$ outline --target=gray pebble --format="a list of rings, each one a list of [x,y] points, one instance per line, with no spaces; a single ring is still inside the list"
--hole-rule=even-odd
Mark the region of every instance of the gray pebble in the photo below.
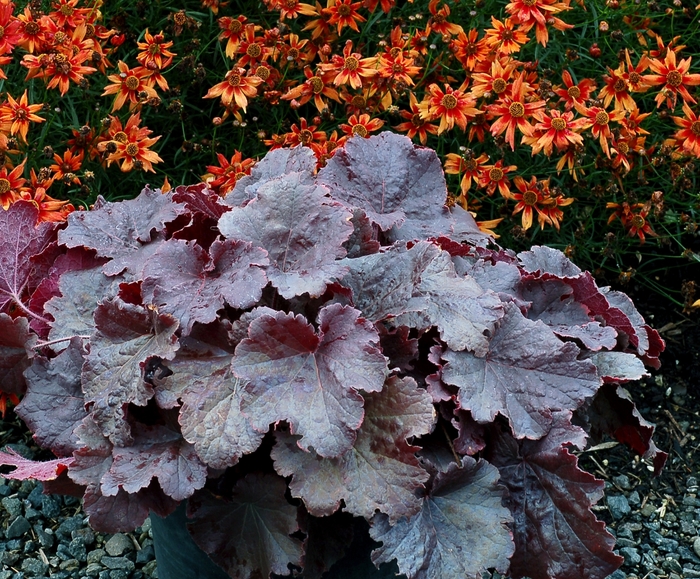
[[[633,506],[638,506],[641,504],[641,500],[638,492],[636,490],[631,492],[628,498],[629,504]]]
[[[87,558],[87,552],[84,541],[82,537],[77,537],[71,541],[68,547],[68,552],[77,560],[81,562],[85,562]]]
[[[628,490],[632,488],[630,482],[629,477],[625,474],[613,477],[613,483],[624,490]]]
[[[700,571],[686,567],[684,567],[683,570],[683,576],[687,579],[691,579],[700,578]]]
[[[37,484],[32,490],[27,497],[27,500],[33,508],[38,509],[41,507],[43,494],[43,487],[41,484]]]
[[[133,571],[135,568],[134,562],[125,557],[114,557],[106,556],[101,559],[101,563],[106,567],[112,570],[116,569],[129,571]]]
[[[96,563],[100,563],[101,559],[106,555],[105,549],[96,549],[88,553],[87,557],[87,561],[88,565]]]
[[[22,514],[22,503],[18,498],[14,497],[4,497],[1,502],[3,507],[8,514],[10,519],[14,519]]]
[[[652,504],[648,503],[642,507],[641,512],[642,516],[646,517],[650,517],[651,516],[656,512],[656,508]]]
[[[10,571],[0,571],[0,579],[10,579],[12,575],[12,572]]]
[[[21,537],[31,529],[31,525],[24,516],[18,516],[8,527],[5,534],[8,539],[13,539]]]
[[[609,510],[613,518],[619,520],[631,512],[631,508],[627,499],[624,495],[611,495],[606,498]]]
[[[112,570],[109,575],[110,579],[128,579],[127,575],[124,571],[120,570]]]
[[[619,535],[616,541],[616,546],[620,548],[625,547],[637,548],[637,543],[633,540],[625,538],[619,537]]]
[[[72,572],[78,570],[80,567],[80,562],[75,559],[69,559],[60,563],[59,567],[61,570],[68,571]]]
[[[700,565],[700,558],[694,552],[683,545],[678,547],[678,553],[682,561],[688,561],[695,564]]]
[[[57,498],[53,496],[49,495],[42,495],[41,500],[41,510],[44,516],[48,518],[55,518],[59,516],[61,509],[60,504]]]
[[[151,544],[144,546],[141,550],[137,552],[136,559],[136,564],[144,564],[150,561],[155,559],[155,555],[154,546]]]
[[[660,550],[667,552],[675,552],[678,548],[679,544],[678,541],[663,536],[656,531],[652,530],[649,533],[649,538],[658,546]]]
[[[155,560],[148,563],[143,567],[143,571],[145,575],[154,579],[158,579],[157,568],[157,564]]]
[[[121,533],[117,533],[110,538],[105,544],[105,549],[110,556],[117,557],[122,555],[128,551],[133,550],[134,546],[131,540],[125,535]]]
[[[634,548],[630,547],[624,547],[620,549],[620,553],[624,558],[625,564],[630,565],[635,565],[641,562],[641,556],[638,550]]]
[[[670,572],[677,573],[682,573],[682,567],[680,563],[676,560],[672,558],[667,558],[662,564],[662,568]]]
[[[25,518],[29,521],[34,521],[40,518],[41,517],[41,513],[33,508],[28,506],[25,510]]]
[[[56,531],[57,536],[62,540],[69,541],[72,537],[72,532],[84,527],[84,523],[82,517],[78,516],[68,517],[61,523]]]
[[[105,568],[101,564],[97,563],[90,563],[87,567],[85,572],[88,577],[98,577],[99,573]]]
[[[627,578],[626,574],[622,571],[618,569],[606,578],[609,579],[627,579]]]
[[[86,546],[92,545],[95,541],[96,537],[94,531],[89,527],[85,527],[72,532],[71,535],[72,539],[80,538]]]
[[[45,574],[48,570],[49,566],[45,563],[39,559],[31,558],[26,558],[22,563],[21,567],[22,571],[31,576],[40,576]]]
[[[687,506],[696,507],[700,507],[700,499],[699,499],[694,496],[691,495],[687,495],[683,497],[682,504]]]
[[[699,536],[694,539],[693,545],[693,549],[695,553],[699,558],[700,556],[700,536]]]

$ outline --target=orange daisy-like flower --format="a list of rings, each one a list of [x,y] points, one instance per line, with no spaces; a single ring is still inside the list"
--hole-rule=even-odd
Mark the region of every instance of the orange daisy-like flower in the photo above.
[[[655,99],[658,109],[665,100],[668,108],[675,108],[677,96],[679,93],[684,102],[694,104],[698,102],[691,96],[686,87],[700,85],[700,74],[688,74],[692,57],[682,59],[677,64],[676,53],[669,49],[663,61],[656,58],[649,60],[649,68],[657,74],[644,75],[643,79],[653,86],[665,85]]]
[[[565,70],[562,74],[562,79],[566,88],[555,88],[554,91],[561,99],[564,103],[565,109],[568,111],[576,107],[585,107],[587,102],[591,97],[591,92],[597,88],[594,80],[585,78],[578,83],[574,83],[573,79],[569,71]]]
[[[428,23],[432,31],[443,36],[454,36],[464,31],[460,25],[448,22],[450,11],[449,6],[443,5],[440,9],[436,8],[441,0],[430,0],[429,5],[429,9],[431,17]]]
[[[125,62],[119,60],[118,65],[119,73],[107,76],[111,83],[106,86],[101,96],[105,96],[111,94],[116,94],[112,109],[112,113],[121,109],[128,100],[129,104],[129,110],[133,110],[143,99],[144,94],[149,98],[157,97],[156,91],[148,85],[144,78],[146,70],[141,66],[131,70]]]
[[[0,36],[0,55],[8,54],[13,51],[14,47],[21,42],[22,38],[21,28],[19,20],[13,16],[14,6],[13,2],[4,2],[0,4],[0,29],[2,33]]]
[[[626,135],[647,135],[650,133],[640,126],[640,125],[645,119],[651,115],[651,113],[641,113],[638,108],[628,112],[627,116],[620,121]]]
[[[21,37],[18,44],[32,55],[46,40],[46,31],[52,29],[54,33],[58,28],[53,21],[45,15],[35,16],[30,7],[31,6],[25,6],[23,13],[17,15]]]
[[[352,88],[357,89],[361,88],[363,83],[362,79],[374,77],[378,72],[375,67],[377,60],[376,58],[362,58],[362,54],[352,52],[353,43],[349,39],[345,45],[342,56],[336,54],[331,58],[331,62],[318,65],[324,71],[331,71],[335,73],[334,85],[339,86],[349,84]]]
[[[214,98],[220,96],[223,104],[228,107],[233,101],[245,112],[248,102],[248,98],[252,98],[257,95],[257,87],[263,82],[261,78],[256,76],[244,76],[245,70],[241,68],[234,68],[226,74],[224,81],[213,86],[209,90],[203,98]]]
[[[292,147],[301,146],[299,145],[311,147],[315,143],[322,143],[326,138],[326,133],[323,131],[316,131],[317,127],[314,125],[309,126],[305,118],[300,118],[300,125],[294,124],[292,125],[291,130],[286,136],[286,143]]]
[[[630,88],[634,92],[646,92],[650,87],[642,75],[649,67],[649,58],[643,54],[636,66],[631,63],[631,58],[627,49],[625,49],[625,57],[627,68],[627,78]]]
[[[469,71],[473,71],[479,62],[486,60],[490,49],[489,45],[485,39],[478,40],[478,30],[472,29],[467,33],[460,31],[457,36],[450,44],[450,49],[465,70]]]
[[[417,134],[422,145],[426,145],[428,134],[436,135],[438,131],[438,127],[422,118],[417,99],[412,92],[409,95],[409,101],[410,111],[403,110],[399,113],[406,121],[394,127],[394,129],[401,132],[405,132],[410,139],[414,139]]]
[[[58,87],[62,97],[69,90],[71,82],[79,84],[85,80],[83,75],[95,72],[95,68],[82,65],[90,58],[90,51],[80,51],[74,54],[67,55],[62,53],[34,55],[24,55],[21,65],[29,69],[26,79],[37,77],[49,79],[47,87],[51,89]]]
[[[444,165],[444,171],[448,174],[461,174],[462,176],[460,183],[461,193],[464,194],[471,188],[472,180],[476,183],[484,165],[490,158],[483,152],[479,157],[458,155],[453,153],[447,153]]]
[[[318,14],[312,5],[302,3],[298,0],[278,0],[276,8],[280,11],[280,22],[288,18],[297,18],[300,14],[310,16],[314,16]]]
[[[535,129],[543,133],[537,140],[533,147],[532,155],[536,154],[543,150],[548,157],[552,152],[552,144],[556,147],[558,151],[562,151],[571,145],[583,145],[583,137],[577,132],[584,129],[587,124],[586,119],[573,119],[573,112],[569,111],[562,113],[556,110],[552,110],[548,113],[544,113],[541,118],[541,122],[535,125]]]
[[[52,3],[52,10],[48,15],[59,27],[65,30],[71,30],[76,28],[87,19],[90,13],[94,9],[88,8],[77,8],[78,0],[59,0]]]
[[[650,208],[647,204],[637,203],[631,206],[624,202],[620,207],[618,204],[608,203],[606,207],[617,209],[610,218],[609,223],[617,216],[619,216],[624,226],[629,237],[639,237],[641,245],[645,243],[645,235],[658,236],[652,229],[647,219]],[[636,213],[632,210],[641,209]]]
[[[317,159],[317,169],[320,169],[325,166],[328,160],[334,155],[337,150],[343,146],[348,137],[346,136],[339,137],[337,131],[333,131],[329,137],[323,143],[312,143],[311,147]]]
[[[13,393],[8,393],[0,390],[0,416],[4,420],[9,403],[15,406],[21,402],[17,395]]]
[[[465,132],[468,119],[475,117],[479,112],[474,98],[459,89],[453,89],[446,83],[444,92],[438,85],[433,83],[429,87],[426,99],[417,105],[424,120],[433,120],[440,119],[438,130],[438,135],[453,128],[455,124]]]
[[[327,6],[322,12],[329,17],[327,21],[328,25],[337,25],[337,33],[340,35],[343,28],[346,26],[359,33],[358,22],[366,22],[365,18],[356,11],[361,7],[362,2],[352,2],[352,0],[327,0]]]
[[[279,48],[283,60],[292,65],[302,65],[313,60],[317,51],[317,47],[310,43],[308,39],[300,39],[298,35],[291,33],[286,36],[285,42]]]
[[[555,28],[562,31],[573,28],[573,25],[567,24],[560,19],[554,16],[554,14],[570,9],[568,2],[555,2],[551,0],[514,0],[506,5],[506,10],[513,18],[516,24],[522,24],[522,30],[527,33],[534,25],[536,30],[536,40],[545,47],[549,39],[547,25],[551,25]]]
[[[544,101],[527,102],[525,97],[528,90],[524,81],[524,73],[521,73],[515,80],[512,87],[511,94],[502,96],[498,102],[487,107],[489,118],[497,120],[491,125],[491,132],[494,137],[506,132],[506,141],[513,151],[515,147],[515,128],[519,129],[525,136],[532,136],[534,132],[534,126],[527,120],[528,116],[537,115],[545,105]]]
[[[372,119],[369,114],[363,114],[359,115],[351,115],[348,119],[348,123],[339,125],[339,127],[344,134],[350,136],[359,136],[364,138],[369,137],[370,133],[378,131],[384,124],[384,121],[376,118]]]
[[[303,71],[306,79],[303,83],[291,89],[281,97],[284,100],[296,100],[301,107],[312,99],[319,113],[321,113],[328,108],[328,104],[324,98],[324,96],[340,103],[340,99],[337,91],[332,85],[335,75],[332,71],[326,72],[319,71],[316,75],[309,66],[305,66]]]
[[[28,105],[27,90],[25,90],[18,103],[8,92],[7,97],[9,101],[0,107],[0,122],[10,123],[10,135],[18,134],[25,143],[30,122],[42,123],[46,120],[35,114],[43,108],[42,104]]]
[[[545,198],[541,184],[537,180],[533,175],[529,183],[525,181],[522,177],[516,176],[513,181],[517,189],[517,192],[511,192],[510,198],[517,201],[513,214],[514,215],[522,212],[521,218],[522,228],[527,231],[532,225],[534,214],[537,213],[539,223],[542,228],[545,223],[549,222],[549,218],[543,210],[543,205],[545,202]]]
[[[611,75],[602,75],[605,85],[601,90],[598,96],[603,99],[604,106],[608,107],[613,100],[615,101],[614,108],[618,110],[632,110],[638,108],[636,103],[630,93],[630,87],[628,81],[628,75],[624,68],[624,64],[620,64],[617,69],[613,70],[608,67],[608,71]]]
[[[370,13],[374,13],[378,4],[381,2],[382,11],[386,14],[388,14],[392,7],[395,6],[395,0],[363,0],[363,5]]]
[[[58,200],[51,197],[47,194],[47,189],[55,182],[53,177],[46,180],[40,180],[32,168],[30,174],[30,179],[31,185],[27,188],[20,191],[19,198],[30,202],[36,206],[39,211],[37,220],[37,224],[41,222],[60,222],[65,221],[67,215],[75,210],[74,206],[67,200]]]
[[[399,82],[409,86],[414,86],[413,77],[421,73],[421,67],[414,65],[414,59],[406,56],[399,50],[395,56],[389,55],[380,56],[378,72],[381,77],[389,79],[394,82]]]
[[[624,117],[624,111],[620,110],[614,110],[609,112],[600,107],[591,107],[582,111],[582,113],[589,120],[586,124],[586,128],[590,128],[594,138],[598,139],[602,149],[608,158],[610,157],[609,141],[613,136],[610,126],[610,121],[620,122]]]
[[[515,24],[512,18],[507,18],[502,22],[491,15],[491,20],[493,27],[485,30],[485,40],[490,49],[495,49],[498,55],[509,55],[519,52],[522,45],[526,44],[529,40],[528,35],[519,27],[516,31]]]
[[[265,45],[265,37],[256,37],[255,32],[260,28],[252,24],[247,24],[240,38],[239,44],[236,53],[241,55],[236,64],[237,67],[243,67],[248,66],[253,69],[262,62],[267,60],[273,53],[272,49]]]
[[[682,106],[685,117],[672,117],[675,124],[681,128],[674,135],[675,140],[683,151],[700,159],[700,117],[690,107],[685,101]]]
[[[166,42],[162,32],[152,36],[146,28],[144,35],[144,42],[138,42],[137,45],[140,51],[136,57],[137,61],[145,68],[151,68],[155,67],[159,70],[166,68],[171,62],[176,53],[170,52],[169,48],[173,46],[173,41]]]
[[[223,154],[217,153],[219,166],[206,166],[207,172],[211,174],[214,178],[210,180],[207,179],[207,185],[223,197],[234,188],[237,181],[246,175],[249,175],[251,170],[255,163],[253,159],[247,158],[242,160],[242,153],[236,150],[229,161]]]
[[[517,170],[517,166],[513,165],[507,166],[503,166],[503,160],[499,160],[493,165],[486,165],[481,168],[481,173],[479,177],[479,187],[486,189],[488,195],[492,196],[497,189],[502,196],[506,199],[511,198],[510,181],[507,176],[508,173]]]
[[[24,160],[9,173],[6,166],[0,167],[0,204],[5,211],[9,208],[10,204],[19,198],[21,190],[26,181],[22,176],[26,160]]]
[[[222,31],[219,36],[220,41],[227,41],[225,49],[226,57],[233,58],[237,51],[241,37],[245,29],[247,21],[246,17],[241,15],[236,18],[225,16],[218,18],[217,23],[219,27]]]
[[[62,157],[58,154],[54,154],[53,158],[55,163],[50,166],[51,171],[53,171],[53,180],[63,180],[78,185],[82,184],[76,173],[81,169],[84,156],[83,150],[77,154],[73,154],[70,150],[66,150]]]
[[[120,170],[127,173],[133,169],[140,169],[147,172],[155,172],[152,166],[153,163],[158,163],[163,161],[156,152],[150,150],[150,147],[159,140],[161,136],[150,138],[146,136],[136,136],[133,132],[126,141],[116,141],[116,151],[110,154],[107,159],[108,164],[115,162],[120,162]],[[141,128],[140,135],[148,134],[152,133],[149,129]]]
[[[481,97],[488,93],[492,95],[499,96],[503,95],[509,90],[511,78],[515,69],[515,63],[510,61],[504,67],[498,58],[491,63],[490,72],[482,72],[473,74],[473,85],[470,92],[475,97]]]

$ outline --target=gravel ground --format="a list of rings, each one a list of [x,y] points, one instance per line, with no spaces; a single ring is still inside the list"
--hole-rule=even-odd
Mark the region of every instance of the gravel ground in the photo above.
[[[597,517],[605,521],[617,539],[617,549],[626,561],[609,579],[700,579],[700,323],[678,313],[649,306],[639,308],[650,323],[661,330],[667,344],[661,370],[645,380],[627,386],[643,415],[657,425],[655,439],[657,446],[670,454],[662,476],[653,479],[645,462],[621,445],[608,444],[606,448],[580,454],[581,466],[606,481],[606,498],[594,507]],[[72,497],[42,495],[41,485],[27,481],[6,480],[0,477],[0,579],[45,578],[149,579],[158,577],[149,520],[133,533],[106,535],[93,532],[88,526],[78,500]],[[7,421],[0,423],[0,448],[8,444],[22,454],[31,455],[37,452],[29,434],[10,411]]]

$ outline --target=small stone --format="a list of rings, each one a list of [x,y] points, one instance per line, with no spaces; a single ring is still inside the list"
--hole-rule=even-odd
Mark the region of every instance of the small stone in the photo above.
[[[61,570],[68,571],[72,572],[78,570],[80,567],[80,562],[75,559],[69,559],[60,563],[59,567]]]
[[[87,557],[87,561],[88,565],[96,563],[100,563],[101,560],[106,554],[105,550],[101,549],[96,549],[88,553]]]
[[[659,547],[659,550],[667,552],[675,552],[679,545],[678,541],[663,536],[659,533],[657,531],[651,530],[649,534],[649,538]]]
[[[632,488],[630,482],[629,477],[625,474],[613,477],[613,483],[619,487],[625,490],[629,490]]]
[[[87,552],[84,541],[82,537],[77,537],[72,540],[68,547],[68,552],[76,559],[81,562],[85,562],[87,558]]]
[[[31,529],[31,525],[24,516],[18,516],[8,527],[5,534],[8,539],[13,539],[21,537]]]
[[[109,570],[106,570],[99,573],[98,579],[110,579],[109,576]]]
[[[11,551],[17,551],[21,549],[22,547],[23,542],[19,539],[11,539],[13,540],[8,540],[5,544],[5,546],[6,550]]]
[[[10,519],[14,519],[22,514],[22,503],[18,498],[14,497],[4,497],[1,502],[3,507],[8,514]]]
[[[65,561],[73,558],[69,550],[68,545],[64,543],[60,543],[56,550],[56,554],[61,561]]]
[[[51,495],[42,495],[41,500],[41,510],[44,516],[48,518],[57,518],[60,514],[61,508],[58,499]]]
[[[700,499],[697,498],[693,495],[687,495],[683,497],[682,502],[683,505],[694,507],[700,507]]]
[[[637,548],[637,543],[633,540],[625,538],[619,537],[619,535],[616,541],[616,546],[620,548],[625,547]]]
[[[699,536],[694,539],[693,545],[693,549],[695,553],[699,558],[700,556],[700,536]]]
[[[41,507],[43,494],[43,487],[41,484],[37,484],[32,490],[27,497],[27,500],[34,509],[38,509]]]
[[[609,579],[628,579],[627,575],[625,573],[618,569],[606,578]]]
[[[12,490],[8,485],[3,482],[0,486],[0,497],[6,497],[12,494]],[[1,575],[0,579],[2,579]]]
[[[49,566],[45,563],[39,559],[31,558],[26,558],[22,563],[21,567],[22,571],[31,576],[40,576],[46,574]]]
[[[120,570],[112,570],[109,575],[110,579],[128,579],[127,575],[124,571]]]
[[[670,572],[677,573],[682,573],[682,566],[678,561],[673,558],[667,558],[662,564],[662,568]]]
[[[158,579],[157,568],[157,563],[155,560],[149,562],[143,567],[143,571],[145,575],[154,579]]]
[[[27,507],[25,510],[25,518],[29,521],[34,521],[40,518],[41,516],[40,512],[31,507]]]
[[[641,500],[638,492],[636,490],[631,492],[628,498],[629,504],[633,506],[638,506],[641,504]]]
[[[607,497],[607,502],[608,508],[613,518],[619,520],[631,512],[631,508],[627,499],[624,495],[611,495]]]
[[[125,557],[114,557],[106,556],[101,559],[101,563],[106,567],[112,570],[117,569],[129,571],[133,571],[135,568],[134,562]]]
[[[631,528],[629,523],[622,525],[618,528],[617,533],[618,538],[624,538],[632,540],[634,539],[633,532]]]
[[[104,568],[101,564],[97,563],[91,563],[86,568],[85,572],[88,577],[97,577]]]
[[[683,545],[678,547],[678,552],[681,560],[693,563],[700,566],[700,559],[694,552]]]
[[[686,567],[684,567],[683,570],[683,576],[687,579],[693,579],[700,578],[700,571]]]
[[[648,503],[641,508],[641,513],[643,517],[649,517],[653,515],[656,511],[656,509],[653,504]]]
[[[681,532],[690,535],[694,535],[697,533],[697,529],[692,521],[682,520],[681,519],[680,524]]]
[[[625,564],[630,565],[635,565],[641,562],[642,557],[637,549],[630,547],[624,547],[620,549],[620,553],[624,558]]]
[[[56,531],[56,535],[62,540],[69,541],[72,537],[72,532],[84,527],[85,526],[83,520],[82,516],[75,516],[73,517],[68,517],[61,523]]]
[[[10,579],[12,575],[12,571],[0,571],[0,579]]]
[[[136,557],[136,564],[144,564],[150,561],[155,559],[155,553],[154,546],[151,544],[144,546],[141,550],[137,552]]]
[[[86,546],[92,545],[95,541],[96,537],[94,531],[89,527],[85,527],[72,532],[71,535],[72,539],[80,538]]]
[[[131,540],[125,535],[121,533],[117,533],[108,540],[105,545],[105,549],[110,556],[117,557],[122,555],[128,551],[133,550],[134,546]]]

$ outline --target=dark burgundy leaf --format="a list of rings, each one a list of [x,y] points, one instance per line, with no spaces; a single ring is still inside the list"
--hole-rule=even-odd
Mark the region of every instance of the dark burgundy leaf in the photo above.
[[[383,324],[379,323],[375,325],[380,337],[380,342],[383,354],[389,358],[389,364],[392,369],[397,369],[402,372],[410,372],[412,369],[412,362],[417,360],[419,354],[418,349],[418,339],[413,338],[409,338],[410,329],[406,326],[400,326],[391,330],[386,328]]]
[[[592,397],[601,383],[595,367],[590,361],[577,359],[580,350],[574,343],[562,343],[548,327],[540,322],[533,322],[524,317],[514,304],[505,304],[505,316],[490,341],[487,354],[481,358],[469,352],[446,351],[441,358],[447,361],[442,372],[442,381],[459,387],[459,407],[470,411],[475,420],[481,423],[492,422],[498,413],[508,418],[516,437],[539,438],[549,430],[553,411],[564,409],[574,410],[583,404],[586,398]]]
[[[524,577],[550,577],[560,579],[604,579],[622,563],[622,558],[613,553],[615,539],[606,531],[604,523],[597,520],[589,507],[603,496],[603,482],[578,468],[577,459],[567,448],[572,445],[582,450],[585,446],[585,432],[569,423],[570,413],[563,412],[555,414],[551,429],[542,439],[517,441],[509,433],[492,427],[493,446],[491,451],[492,461],[500,471],[501,481],[510,491],[506,501],[514,517],[513,527],[516,550],[511,561],[510,573],[516,579]]]
[[[377,253],[381,246],[377,238],[377,231],[363,211],[359,209],[354,209],[351,222],[354,229],[349,239],[345,242],[344,246],[347,251],[347,258],[353,258],[360,257],[366,255]]]
[[[29,329],[29,322],[27,318],[23,317],[12,318],[4,313],[0,313],[0,391],[20,395],[26,391],[26,382],[23,373],[30,364],[30,360],[34,355],[32,348],[37,343],[37,337]]]
[[[36,267],[31,258],[41,253],[55,238],[55,224],[45,222],[36,226],[38,214],[38,210],[32,203],[21,200],[11,204],[7,210],[0,211],[0,238],[2,242],[0,246],[0,312],[7,312],[9,304],[13,302],[22,310],[28,283]]]
[[[203,183],[193,185],[176,187],[173,191],[172,198],[173,202],[183,204],[189,212],[195,215],[199,214],[211,220],[217,221],[229,208],[218,194],[210,189]]]
[[[189,500],[188,517],[195,519],[188,526],[195,541],[214,561],[233,577],[244,579],[268,578],[273,573],[286,576],[289,572],[288,564],[300,566],[303,552],[301,541],[289,536],[299,529],[296,519],[297,509],[286,502],[285,495],[286,485],[283,479],[275,475],[249,474],[235,484],[231,501],[226,502],[206,492],[198,493]]]
[[[360,312],[350,307],[333,304],[321,309],[318,316],[319,333],[300,315],[278,313],[274,316],[264,315],[250,323],[249,337],[237,345],[232,365],[235,374],[249,382],[243,395],[242,410],[256,429],[266,432],[270,423],[285,420],[291,425],[292,433],[302,435],[299,445],[307,451],[312,446],[321,457],[337,457],[352,447],[363,418],[363,399],[357,391],[374,392],[381,390],[387,373],[386,360],[377,345],[379,338],[373,325],[360,316]]]
[[[34,440],[41,446],[49,449],[57,456],[70,456],[78,447],[78,437],[72,432],[87,415],[84,407],[85,402],[81,386],[81,371],[83,363],[84,350],[81,339],[73,338],[66,349],[53,359],[37,357],[25,373],[28,385],[27,392],[21,402],[16,408],[16,413],[32,431]]]
[[[455,265],[455,269],[458,275],[470,275],[481,287],[490,289],[500,295],[504,295],[504,301],[509,301],[518,295],[521,282],[521,273],[519,268],[515,265],[511,263],[503,261],[497,261],[493,262],[481,259],[477,260],[473,263],[469,260],[457,257],[452,259]]]
[[[645,368],[643,363],[635,354],[620,352],[597,352],[589,358],[595,365],[598,370],[599,376],[606,382],[626,382],[634,380],[638,380],[645,376],[649,375]]]
[[[652,461],[654,466],[654,475],[658,476],[667,458],[667,453],[659,450],[652,439],[655,426],[643,418],[636,407],[628,391],[622,387],[615,384],[605,384],[598,392],[589,408],[585,410],[584,414],[589,425],[591,436],[600,441],[605,434],[615,438],[628,446],[644,458]]]
[[[350,220],[352,215],[338,203],[329,199],[326,188],[307,184],[303,175],[299,173],[292,173],[261,185],[257,197],[243,208],[235,208],[222,216],[219,222],[219,230],[226,237],[250,242],[268,252],[270,263],[267,274],[273,286],[287,299],[306,293],[315,298],[323,294],[327,285],[333,278],[341,277],[347,270],[335,261],[345,256],[346,252],[342,245],[350,236],[353,230]]]
[[[455,412],[455,417],[452,421],[453,426],[458,430],[458,437],[453,443],[455,451],[460,454],[466,454],[472,456],[481,451],[486,447],[486,427],[478,423],[474,420],[469,412],[460,409]]]
[[[148,487],[153,479],[157,479],[163,492],[174,500],[179,501],[189,497],[197,490],[203,487],[206,481],[207,470],[196,454],[193,446],[183,439],[179,433],[163,426],[147,426],[136,424],[132,429],[134,440],[133,444],[127,447],[115,447],[112,452],[113,461],[109,471],[101,478],[101,493],[106,496],[116,496],[120,489],[132,494]]]
[[[260,299],[263,287],[268,283],[262,267],[269,265],[265,251],[246,242],[231,240],[215,241],[208,252],[193,242],[172,239],[162,244],[144,266],[145,278],[142,284],[144,302],[153,304],[162,312],[171,314],[178,319],[185,335],[190,332],[195,322],[209,323],[217,319],[217,311],[222,308],[225,302],[235,308],[244,309],[251,307]]]
[[[21,480],[33,479],[43,481],[51,480],[55,479],[71,465],[74,459],[72,457],[55,459],[48,461],[34,461],[23,457],[10,448],[6,448],[6,452],[0,451],[0,466],[16,466],[15,470],[1,475],[5,478]]]
[[[387,516],[380,514],[373,519],[370,533],[373,539],[383,544],[372,552],[372,560],[377,565],[396,559],[400,571],[412,579],[435,579],[465,577],[477,579],[482,577],[482,572],[493,567],[501,573],[506,573],[514,547],[508,525],[513,521],[507,509],[501,505],[504,492],[497,486],[498,470],[485,461],[464,457],[461,469],[452,462],[447,471],[436,474],[430,494],[424,499],[422,510],[410,519],[402,519],[392,527]]]
[[[563,252],[546,246],[533,246],[530,250],[519,253],[517,256],[524,270],[529,273],[549,274],[560,279],[578,277],[582,272]]]
[[[391,231],[391,239],[423,239],[441,233],[452,232],[453,220],[444,204],[447,197],[447,190],[441,164],[434,151],[416,146],[407,137],[388,132],[367,139],[361,138],[349,140],[342,149],[338,150],[317,175],[317,182],[328,187],[333,197],[352,209],[361,209],[373,223],[386,232]]]
[[[116,262],[105,265],[105,274],[116,275],[125,269],[136,253],[152,240],[153,232],[160,233],[165,231],[165,224],[173,220],[186,211],[184,206],[173,202],[171,194],[163,194],[159,191],[145,188],[137,198],[115,203],[105,202],[97,209],[87,212],[73,212],[68,218],[68,226],[59,232],[59,242],[70,248],[82,246],[96,250],[98,257],[112,258]],[[130,266],[131,273],[138,274],[138,267]]]
[[[314,174],[317,161],[313,151],[307,147],[297,147],[293,148],[282,148],[269,151],[252,169],[251,174],[237,180],[235,188],[227,194],[223,202],[227,205],[233,207],[242,206],[257,196],[259,187],[270,181],[291,173],[299,173],[303,183],[311,186],[314,182]]]
[[[178,347],[176,333],[178,322],[171,316],[123,302],[118,297],[101,303],[95,311],[96,332],[90,338],[90,351],[86,358],[82,375],[83,389],[87,403],[92,403],[94,418],[102,428],[102,432],[115,444],[123,446],[131,442],[128,425],[125,420],[125,408],[129,403],[144,406],[153,395],[152,387],[144,381],[144,367],[147,360],[154,356],[163,359],[172,359]]]
[[[302,520],[302,530],[307,536],[304,545],[303,568],[303,579],[321,579],[324,572],[328,570],[345,555],[353,540],[353,521],[351,516],[346,513],[338,513],[329,517],[315,517],[308,515]]]
[[[272,453],[276,471],[283,476],[293,476],[289,486],[293,496],[302,498],[307,509],[313,516],[326,516],[336,511],[343,499],[347,512],[370,519],[377,510],[387,515],[393,524],[401,517],[410,517],[422,507],[416,492],[428,480],[428,473],[421,468],[415,454],[419,447],[408,444],[407,439],[429,433],[435,421],[435,413],[431,398],[424,389],[419,389],[413,379],[390,377],[381,392],[369,394],[366,399],[365,419],[359,432],[354,447],[338,458],[324,459],[300,450],[295,436],[276,432],[277,443]]]

